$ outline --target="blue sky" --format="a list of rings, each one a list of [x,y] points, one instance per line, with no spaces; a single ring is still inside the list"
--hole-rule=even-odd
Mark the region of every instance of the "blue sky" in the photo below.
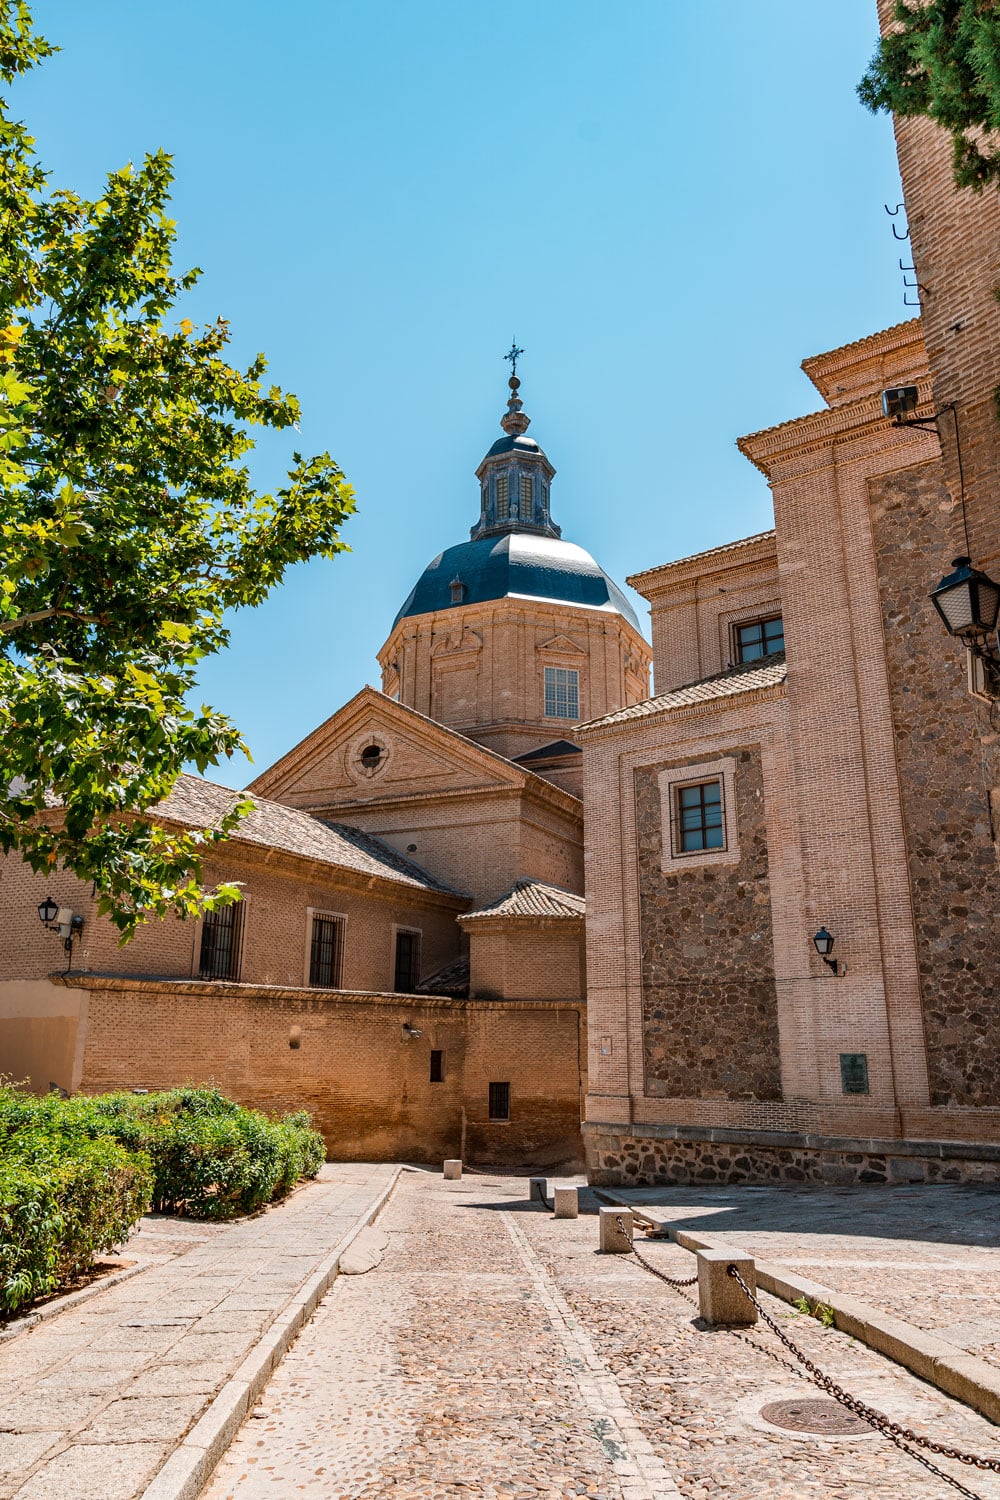
[[[901,198],[889,120],[869,117],[853,93],[877,39],[875,0],[838,0],[835,6],[798,1],[540,0],[519,7],[462,0],[35,0],[39,27],[63,48],[14,97],[55,183],[96,192],[104,171],[161,146],[175,154],[179,261],[205,269],[187,316],[231,319],[237,360],[267,351],[272,377],[303,400],[302,449],[332,452],[357,490],[359,513],[344,532],[352,553],[296,568],[260,610],[234,618],[231,649],[203,666],[202,696],[237,720],[261,770],[379,673],[374,655],[418,573],[441,548],[464,539],[478,512],[475,468],[498,432],[512,335],[524,349],[522,398],[555,469],[553,517],[616,578],[771,525],[769,490],[734,447],[736,437],[817,407],[799,360],[909,317],[886,204]],[[262,447],[252,464],[262,486],[281,481],[285,440]],[[240,786],[255,771],[233,762],[216,777]]]

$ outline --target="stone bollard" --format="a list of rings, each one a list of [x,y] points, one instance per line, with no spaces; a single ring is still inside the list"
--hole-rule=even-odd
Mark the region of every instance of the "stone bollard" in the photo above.
[[[574,1186],[555,1187],[554,1191],[554,1218],[574,1219],[578,1217],[578,1189]]]
[[[727,1268],[734,1264],[752,1292],[756,1293],[755,1264],[753,1258],[741,1253],[724,1249],[709,1249],[696,1251],[700,1318],[711,1325],[748,1326],[757,1323],[757,1311],[735,1279],[728,1275]]]
[[[532,1202],[544,1206],[547,1198],[547,1177],[533,1176],[529,1180],[529,1197]]]
[[[631,1210],[619,1207],[600,1207],[599,1214],[600,1239],[599,1244],[600,1253],[629,1253],[631,1249],[629,1240],[634,1234]],[[622,1221],[625,1233],[618,1228],[617,1221],[620,1217]]]
[[[443,1175],[445,1180],[459,1180],[462,1176],[462,1163],[461,1159],[445,1159],[443,1166]]]

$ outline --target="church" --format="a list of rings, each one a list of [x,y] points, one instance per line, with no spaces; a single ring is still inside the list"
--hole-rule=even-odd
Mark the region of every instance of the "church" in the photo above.
[[[1000,568],[1000,195],[954,188],[949,138],[928,118],[895,123],[921,316],[804,359],[818,409],[738,440],[774,496],[774,528],[680,560],[640,557],[630,583],[650,603],[652,651],[622,590],[552,520],[553,464],[529,433],[515,368],[500,433],[478,468],[479,513],[469,535],[431,560],[400,609],[379,654],[381,690],[366,687],[253,782],[254,811],[206,861],[206,880],[239,880],[244,899],[199,921],[148,924],[124,950],[87,889],[61,874],[45,881],[11,858],[0,868],[0,1069],[40,1090],[148,1089],[212,1080],[243,1103],[312,1110],[332,1156],[556,1169],[585,1165],[599,1183],[940,1182],[1000,1180],[999,642]],[[213,826],[239,794],[186,775],[158,811],[165,823]],[[879,0],[883,31],[894,23],[891,0]]]
[[[266,1108],[310,1108],[335,1156],[434,1159],[456,1154],[483,1163],[579,1166],[586,1059],[583,753],[572,734],[579,721],[627,709],[649,697],[650,650],[627,598],[583,548],[563,538],[551,510],[552,462],[529,432],[515,367],[499,435],[478,467],[479,513],[468,540],[446,548],[429,563],[399,610],[379,655],[383,689],[365,688],[251,783],[255,809],[206,863],[206,881],[238,880],[243,899],[196,922],[151,923],[123,949],[88,889],[63,875],[47,881],[9,859],[0,880],[0,906],[13,942],[0,974],[0,1068],[34,1087],[92,1091],[212,1081],[244,1101]],[[199,777],[183,776],[157,815],[188,827],[211,827],[238,795]],[[33,913],[47,897],[82,921],[66,974],[52,974],[59,951]]]

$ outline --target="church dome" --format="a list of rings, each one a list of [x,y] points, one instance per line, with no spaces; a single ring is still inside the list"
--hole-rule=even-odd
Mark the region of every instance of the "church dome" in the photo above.
[[[552,522],[549,505],[550,483],[556,472],[538,442],[525,435],[530,422],[519,396],[520,381],[513,373],[509,381],[511,395],[500,424],[505,434],[492,445],[476,472],[481,485],[481,514],[470,533],[471,540],[446,549],[429,563],[393,622],[454,607],[510,597],[551,601],[620,614],[641,635],[638,619],[626,597],[584,548],[562,539],[560,528]]]
[[[499,534],[484,535],[446,549],[429,563],[394,621],[450,608],[509,597],[547,600],[618,613],[640,632],[638,618],[626,597],[584,548],[560,538],[512,529]]]

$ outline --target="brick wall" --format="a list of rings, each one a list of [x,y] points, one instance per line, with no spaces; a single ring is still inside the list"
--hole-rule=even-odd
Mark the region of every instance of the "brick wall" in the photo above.
[[[506,999],[548,999],[583,998],[586,992],[584,920],[534,918],[506,919],[478,918],[468,923],[471,974],[470,979],[472,996]]]
[[[122,1088],[165,1088],[182,1083],[215,1084],[240,1102],[270,1111],[307,1108],[323,1132],[332,1159],[437,1161],[459,1155],[474,1166],[578,1166],[582,1153],[579,1124],[585,1016],[582,1003],[478,1002],[197,983],[79,978],[88,991],[79,1088],[90,1093]],[[489,1082],[510,1083],[510,1121],[489,1120]],[[430,1050],[443,1052],[443,1082],[430,1082]],[[422,1032],[420,1037],[404,1038],[403,1022]]]

